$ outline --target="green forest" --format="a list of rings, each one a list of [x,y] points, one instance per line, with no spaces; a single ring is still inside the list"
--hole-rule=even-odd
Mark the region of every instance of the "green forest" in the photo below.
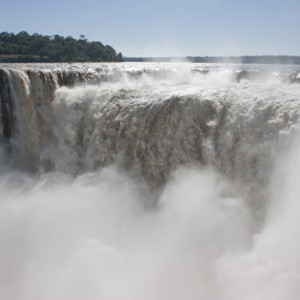
[[[122,54],[117,52],[110,45],[104,45],[100,42],[96,41],[88,41],[83,34],[80,39],[76,39],[70,36],[66,37],[58,35],[48,36],[35,33],[31,35],[24,31],[22,31],[16,34],[15,33],[1,32],[0,35],[0,62],[118,62],[123,61]]]

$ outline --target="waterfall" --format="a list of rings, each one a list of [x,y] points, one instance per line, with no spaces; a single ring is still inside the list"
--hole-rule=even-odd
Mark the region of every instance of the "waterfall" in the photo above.
[[[171,171],[182,165],[194,164],[211,165],[232,178],[236,178],[248,183],[252,181],[264,182],[280,147],[285,139],[292,134],[297,127],[299,118],[298,89],[283,82],[266,80],[265,84],[239,79],[235,83],[236,75],[243,74],[244,78],[247,71],[228,73],[219,71],[211,74],[177,66],[164,70],[151,65],[141,70],[117,65],[112,68],[94,69],[75,68],[71,69],[15,68],[2,69],[2,118],[3,136],[10,139],[12,145],[14,159],[19,165],[34,171],[46,171],[53,170],[76,174],[95,170],[114,163],[135,169],[146,178],[155,182],[163,182]]]
[[[293,66],[173,64],[149,63],[123,64],[32,64],[0,65],[0,168],[0,225],[0,241],[5,247],[0,248],[0,298],[7,299],[166,299],[211,299],[215,300],[260,299],[271,298],[277,300],[297,299],[300,273],[296,251],[286,250],[294,246],[298,249],[297,231],[293,229],[286,237],[284,232],[297,227],[297,183],[300,98],[299,70]]]

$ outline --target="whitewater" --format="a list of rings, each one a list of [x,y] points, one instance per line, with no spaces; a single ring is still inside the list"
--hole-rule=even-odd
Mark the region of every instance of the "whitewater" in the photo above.
[[[241,65],[174,63],[118,63],[114,64],[0,64],[0,300],[80,300],[85,299],[126,300],[267,300],[298,300],[300,293],[300,134],[299,130],[300,98],[300,66],[277,65]]]

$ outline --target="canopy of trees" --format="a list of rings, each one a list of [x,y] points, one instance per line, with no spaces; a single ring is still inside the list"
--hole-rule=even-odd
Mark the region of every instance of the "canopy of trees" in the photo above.
[[[95,41],[89,42],[82,34],[78,40],[70,36],[66,37],[66,38],[59,35],[49,36],[41,35],[36,33],[31,35],[24,31],[17,34],[5,32],[0,33],[0,61],[13,62],[103,62],[115,62],[124,60],[121,53],[117,53],[112,47]]]

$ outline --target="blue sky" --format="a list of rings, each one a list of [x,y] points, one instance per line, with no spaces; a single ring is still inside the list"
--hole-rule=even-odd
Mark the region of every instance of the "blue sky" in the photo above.
[[[77,38],[82,34],[89,40],[96,40],[110,45],[125,56],[180,56],[197,55],[201,56],[210,55],[248,55],[275,54],[300,55],[300,0],[170,0],[153,0],[149,1],[135,0],[86,0],[82,1],[74,0],[0,0],[0,31],[17,32],[24,30],[31,34],[36,33],[51,35],[57,34]]]

